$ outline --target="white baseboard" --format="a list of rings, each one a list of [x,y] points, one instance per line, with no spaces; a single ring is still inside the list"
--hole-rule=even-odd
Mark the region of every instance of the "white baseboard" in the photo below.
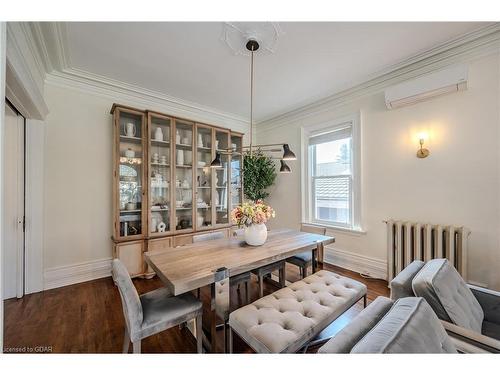
[[[46,269],[44,273],[44,290],[52,289],[65,286],[92,280],[111,276],[111,258],[107,258],[94,261],[86,262],[70,265]]]
[[[387,280],[387,265],[386,261],[354,253],[336,248],[331,246],[326,246],[324,254],[324,262],[333,265],[360,273],[375,278]]]

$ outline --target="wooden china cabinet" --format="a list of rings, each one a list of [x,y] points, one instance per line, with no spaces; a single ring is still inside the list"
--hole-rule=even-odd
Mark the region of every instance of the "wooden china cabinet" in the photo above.
[[[212,125],[203,124],[148,110],[144,111],[120,105],[114,104],[111,110],[113,116],[114,136],[113,159],[114,172],[113,185],[113,255],[123,261],[131,276],[150,276],[154,274],[144,262],[143,252],[176,247],[191,243],[193,235],[202,232],[221,231],[228,237],[231,232],[230,210],[241,203],[243,198],[243,181],[241,171],[244,156],[238,151],[242,148],[243,134],[238,132]],[[234,149],[231,155],[221,154],[222,168],[209,168],[218,150]]]

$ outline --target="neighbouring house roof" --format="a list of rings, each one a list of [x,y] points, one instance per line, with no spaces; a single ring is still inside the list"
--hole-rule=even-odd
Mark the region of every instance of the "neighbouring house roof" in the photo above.
[[[337,177],[333,178],[316,179],[316,199],[321,200],[347,200],[349,197],[349,177]]]

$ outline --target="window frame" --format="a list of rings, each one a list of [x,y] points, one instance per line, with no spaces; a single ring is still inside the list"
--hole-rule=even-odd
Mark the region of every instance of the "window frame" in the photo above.
[[[349,230],[358,232],[362,232],[361,217],[361,145],[360,122],[360,113],[356,113],[324,123],[301,127],[301,149],[303,157],[301,163],[302,213],[302,222],[312,224],[344,230]],[[314,163],[309,147],[309,139],[316,135],[345,128],[347,123],[351,125],[351,163],[352,170],[350,182],[351,183],[350,196],[350,225],[328,221],[314,219],[313,177],[313,171]]]

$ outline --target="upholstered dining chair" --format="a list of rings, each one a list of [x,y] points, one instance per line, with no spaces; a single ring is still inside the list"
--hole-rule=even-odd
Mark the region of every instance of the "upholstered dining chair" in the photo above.
[[[308,251],[296,255],[287,259],[285,262],[296,265],[298,268],[299,266],[301,278],[306,278],[307,274],[308,267],[312,265],[312,251]],[[326,235],[326,228],[305,224],[301,224],[301,232],[305,232],[323,235]],[[323,245],[321,242],[318,246],[318,260],[323,261]]]
[[[285,287],[286,282],[285,273],[285,261],[280,261],[261,267],[251,271],[258,277],[259,294],[259,298],[263,298],[263,293],[264,277],[268,276],[273,272],[277,270],[279,271],[279,282],[281,287]],[[238,229],[233,231],[233,236],[237,237],[238,236],[244,236],[244,229]]]
[[[202,353],[202,303],[190,293],[183,294],[179,296],[172,296],[166,287],[157,289],[139,296],[127,270],[120,260],[114,259],[112,263],[112,274],[119,291],[126,325],[124,334],[123,353],[128,353],[131,341],[133,345],[133,353],[141,353],[141,340],[170,328],[195,319],[197,348],[197,353]]]
[[[230,287],[236,286],[239,293],[241,284],[245,284],[245,296],[246,304],[248,304],[250,299],[249,292],[249,284],[251,280],[251,272],[248,272],[230,277]],[[193,236],[193,243],[212,240],[220,239],[224,238],[224,232],[210,232],[209,233],[199,234]]]

